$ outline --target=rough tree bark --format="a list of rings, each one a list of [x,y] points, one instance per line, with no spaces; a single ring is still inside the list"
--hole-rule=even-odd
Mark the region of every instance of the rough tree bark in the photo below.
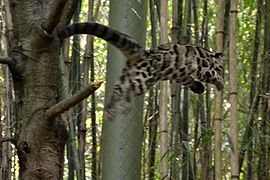
[[[59,51],[60,43],[55,31],[56,26],[67,24],[62,22],[69,22],[74,12],[74,5],[78,2],[74,0],[69,2],[62,0],[55,1],[49,0],[44,1],[30,0],[23,0],[19,1],[10,1],[10,8],[12,17],[13,29],[13,33],[8,40],[10,44],[8,57],[0,57],[0,63],[8,65],[13,77],[15,96],[15,112],[16,125],[14,141],[16,146],[19,159],[20,170],[19,175],[19,179],[62,179],[63,164],[64,146],[67,135],[65,123],[59,115],[63,112],[83,99],[92,93],[100,84],[91,85],[70,98],[59,102],[60,90],[60,84]]]

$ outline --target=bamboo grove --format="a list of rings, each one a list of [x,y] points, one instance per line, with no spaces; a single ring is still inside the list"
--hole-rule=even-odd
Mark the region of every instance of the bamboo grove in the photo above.
[[[136,99],[129,114],[123,114],[120,118],[110,122],[103,120],[104,104],[110,95],[114,83],[125,62],[125,58],[115,49],[99,38],[83,35],[77,35],[65,42],[59,51],[60,67],[60,99],[65,99],[78,92],[90,83],[105,81],[96,92],[61,115],[65,121],[68,135],[63,154],[63,164],[62,177],[69,180],[76,179],[147,179],[152,180],[157,179],[210,180],[233,179],[266,180],[270,179],[270,42],[270,0],[202,0],[132,0],[128,1],[114,0],[95,0],[82,1],[70,0],[69,3],[76,9],[72,15],[72,22],[96,21],[114,28],[129,35],[147,49],[168,42],[200,46],[213,51],[224,54],[224,75],[225,86],[222,91],[217,91],[211,84],[206,84],[206,92],[201,95],[197,95],[174,81],[164,81],[154,86],[150,91]],[[17,147],[14,142],[17,127],[15,97],[13,79],[6,62],[11,45],[8,41],[11,35],[13,19],[10,10],[16,1],[0,0],[0,118],[0,179],[12,180],[20,177],[19,170],[23,162],[19,161]],[[55,4],[66,1],[55,1]]]

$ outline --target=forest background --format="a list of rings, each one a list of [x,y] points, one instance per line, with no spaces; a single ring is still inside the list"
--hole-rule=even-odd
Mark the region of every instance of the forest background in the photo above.
[[[205,0],[201,1],[191,0],[134,0],[124,1],[118,0],[60,1],[6,1],[0,0],[0,61],[1,65],[0,78],[0,142],[0,179],[27,179],[27,177],[62,179],[188,179],[255,179],[266,180],[270,179],[270,96],[269,92],[270,78],[270,2],[266,0],[215,0]],[[65,42],[61,49],[56,45],[46,44],[50,41],[45,38],[44,44],[55,49],[54,53],[47,51],[40,53],[41,45],[37,43],[38,39],[29,29],[45,20],[67,25],[72,17],[71,23],[77,22],[94,21],[113,27],[124,33],[128,34],[148,49],[162,43],[169,42],[201,46],[216,52],[224,52],[224,78],[225,86],[222,92],[216,91],[212,85],[206,85],[207,91],[202,95],[196,95],[173,81],[158,84],[142,97],[136,98],[130,113],[123,115],[111,122],[103,121],[104,104],[125,62],[125,58],[114,48],[101,39],[84,35],[71,38]],[[47,89],[41,89],[46,82],[39,74],[48,78],[57,77],[54,82],[60,82],[56,89],[61,100],[67,99],[86,87],[100,80],[105,81],[96,92],[60,116],[65,120],[68,131],[66,142],[63,134],[51,141],[57,142],[60,149],[54,149],[43,133],[50,135],[56,131],[51,125],[40,124],[43,120],[43,115],[38,113],[44,97],[51,99],[56,94]],[[23,75],[23,81],[14,73],[8,57],[20,59],[17,64]],[[27,98],[21,97],[21,86],[31,92]],[[51,15],[58,7],[72,7],[63,9],[63,13]],[[45,58],[57,59],[51,65],[41,60]],[[38,140],[31,141],[33,134],[29,135],[28,131],[35,132]],[[34,103],[23,109],[29,100]],[[52,148],[51,152],[44,150],[44,146]],[[58,159],[56,164],[50,164],[54,159]],[[34,81],[43,82],[42,86]],[[24,26],[30,28],[19,30]],[[59,71],[55,69],[51,67],[59,67]],[[38,97],[31,97],[34,93]],[[49,17],[55,17],[52,21]]]

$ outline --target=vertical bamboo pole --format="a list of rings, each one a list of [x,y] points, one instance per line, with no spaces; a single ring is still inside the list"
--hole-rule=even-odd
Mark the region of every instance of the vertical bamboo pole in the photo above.
[[[222,152],[221,154],[222,136],[221,124],[222,116],[222,92],[215,89],[215,107],[214,122],[214,126],[215,146],[215,176],[217,180],[221,180],[222,178]],[[224,26],[224,13],[225,5],[224,0],[218,0],[217,4],[218,4],[217,16],[216,33],[216,52],[221,53],[219,52],[223,52],[223,42],[224,30],[223,32]]]
[[[149,131],[149,158],[148,169],[149,173],[148,178],[150,180],[154,180],[155,178],[155,168],[156,154],[157,142],[158,118],[158,114],[156,113],[157,107],[157,87],[150,89],[149,93],[148,110]],[[157,26],[157,11],[155,7],[155,3],[154,0],[149,0],[150,19],[151,23],[151,46],[156,48],[157,44],[157,36],[156,32]]]
[[[179,157],[180,155],[179,137],[180,113],[180,84],[175,81],[172,81],[171,90],[172,117],[171,134],[171,143],[170,156],[175,157],[171,160],[170,165],[170,178],[175,179],[179,179],[180,171]],[[180,34],[180,21],[181,17],[179,11],[179,3],[181,3],[181,1],[175,0],[173,0],[172,5],[172,43],[176,43],[181,39],[179,38],[178,38]]]
[[[129,109],[127,113],[118,112],[113,120],[114,121],[103,121],[103,129],[102,166],[102,179],[104,180],[141,179],[141,158],[143,127],[142,114],[143,116],[143,96],[139,96],[134,98],[132,105],[133,108]],[[111,0],[110,5],[109,22],[110,26],[124,33],[128,34],[136,40],[144,47],[145,42],[147,6],[147,1],[142,1],[132,0],[128,1],[118,0]],[[125,65],[125,57],[116,49],[109,44],[106,78],[105,97],[105,102],[107,102],[115,84],[118,80],[122,69]]]
[[[229,80],[230,102],[231,106],[230,111],[230,136],[232,141],[231,148],[232,146],[231,153],[231,179],[234,180],[238,180],[239,178],[239,165],[238,160],[239,162],[238,143],[238,133],[237,112],[237,100],[238,96],[237,87],[237,68],[236,70],[237,64],[237,46],[236,48],[237,40],[237,5],[238,1],[237,0],[233,0],[231,1],[230,12],[230,33],[229,54]]]
[[[167,115],[168,107],[167,108],[168,102],[168,97],[167,99],[168,91],[167,93],[168,86],[167,81],[165,81],[160,83],[160,152],[161,161],[160,174],[160,178],[166,180],[164,179],[168,179],[168,132],[167,128],[168,124],[168,119]],[[167,43],[168,41],[168,12],[168,1],[166,0],[162,0],[160,6],[160,23],[161,29],[160,33],[161,43]]]

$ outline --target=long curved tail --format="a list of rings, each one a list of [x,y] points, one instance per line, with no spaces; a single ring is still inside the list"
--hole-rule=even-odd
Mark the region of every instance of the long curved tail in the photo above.
[[[74,35],[81,34],[87,34],[95,36],[101,38],[110,43],[116,47],[126,56],[131,59],[136,56],[140,54],[143,50],[143,49],[137,42],[127,35],[120,32],[110,27],[94,22],[87,22],[83,23],[75,23],[66,27],[66,28],[58,32],[58,36],[62,39],[67,38]]]

